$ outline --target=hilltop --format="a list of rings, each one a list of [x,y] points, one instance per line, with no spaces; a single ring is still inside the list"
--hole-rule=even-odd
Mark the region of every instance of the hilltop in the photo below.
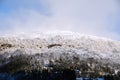
[[[50,65],[55,66],[54,68],[58,68],[58,69],[62,67],[62,69],[67,68],[71,69],[70,68],[74,69],[78,68],[83,64],[87,65],[87,66],[92,68],[86,70],[91,71],[89,70],[94,71],[95,67],[99,67],[101,68],[100,70],[105,67],[110,68],[110,70],[118,71],[120,68],[120,42],[118,41],[112,40],[110,39],[93,36],[87,35],[82,35],[78,33],[68,32],[53,32],[51,33],[42,33],[26,34],[10,36],[1,36],[0,39],[0,62],[1,68],[3,65],[8,66],[10,66],[6,68],[13,70],[26,69],[26,68],[29,69],[25,66],[29,66],[29,68],[43,69],[44,68],[50,67]],[[17,61],[22,65],[24,61],[24,67],[18,66],[20,68],[13,69],[14,65],[19,65],[15,63]]]

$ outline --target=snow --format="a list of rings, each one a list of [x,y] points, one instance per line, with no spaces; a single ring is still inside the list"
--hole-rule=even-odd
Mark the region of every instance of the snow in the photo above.
[[[0,38],[0,45],[5,44],[10,44],[13,46],[11,47],[5,47],[1,50],[0,51],[1,54],[6,52],[11,53],[19,49],[20,50],[28,54],[45,53],[49,54],[50,53],[54,53],[54,55],[59,56],[59,54],[66,53],[75,54],[73,53],[79,54],[80,57],[85,58],[94,58],[98,60],[103,59],[108,59],[110,60],[106,62],[112,61],[114,63],[120,64],[120,43],[119,41],[115,41],[110,39],[97,37],[95,36],[85,35],[77,33],[66,31],[68,32],[62,31],[64,32],[61,32],[57,31],[59,32],[54,32],[40,33],[26,34],[24,33],[16,35],[12,35],[2,36]],[[59,44],[62,46],[54,46],[50,48],[47,47],[52,44]],[[8,57],[10,56],[9,54]]]

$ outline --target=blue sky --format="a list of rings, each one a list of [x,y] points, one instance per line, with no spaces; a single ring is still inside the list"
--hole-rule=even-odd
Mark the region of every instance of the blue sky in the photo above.
[[[75,0],[18,0],[0,0],[0,34],[4,35],[5,34],[14,34],[24,32],[28,33],[31,32],[38,32],[57,31],[55,30],[64,31],[69,31],[78,32],[82,34],[95,35],[95,36],[106,37],[114,39],[118,39],[120,40],[119,36],[120,34],[120,11],[119,6],[120,8],[119,0]]]

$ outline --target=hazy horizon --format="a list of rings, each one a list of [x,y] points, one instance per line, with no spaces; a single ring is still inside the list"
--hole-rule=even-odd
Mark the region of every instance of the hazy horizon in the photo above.
[[[119,0],[102,0],[98,1],[94,0],[52,0],[22,0],[18,1],[14,0],[1,0],[0,3],[0,33],[1,35],[8,34],[25,33],[40,32],[44,32],[63,31],[68,31],[77,32],[81,34],[92,35],[101,37],[105,37],[117,40],[120,40],[119,36],[120,34],[120,30],[119,32],[120,26],[119,20],[120,22],[120,11],[119,6],[120,8],[120,4]]]

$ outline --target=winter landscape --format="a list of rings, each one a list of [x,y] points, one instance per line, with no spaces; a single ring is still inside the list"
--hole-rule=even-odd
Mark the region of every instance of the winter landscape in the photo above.
[[[0,0],[0,80],[120,80],[120,22],[120,0]]]
[[[115,80],[119,80],[120,72],[120,47],[120,42],[104,38],[95,37],[95,36],[86,35],[82,35],[78,33],[68,32],[60,32],[59,31],[60,35],[56,32],[52,32],[54,33],[46,33],[25,34],[13,36],[8,36],[0,37],[0,72],[5,73],[8,75],[8,73],[16,77],[12,80],[23,80],[23,78],[21,79],[16,78],[19,77],[23,77],[27,79],[27,77],[23,76],[23,74],[25,75],[36,72],[39,72],[35,74],[40,78],[40,73],[43,74],[51,74],[55,75],[55,72],[58,76],[60,80],[61,79],[63,78],[59,76],[61,74],[62,74],[68,71],[68,72],[72,74],[69,80],[75,80],[76,77],[77,79],[78,80],[82,80],[77,78],[90,78],[92,79],[97,78],[101,78],[101,80],[106,80],[103,78],[108,77],[110,77]],[[44,79],[44,77],[41,77],[41,79],[37,79],[37,77],[35,78],[38,80],[54,80],[58,79]],[[28,77],[29,80],[33,80],[32,78]],[[66,80],[67,79],[63,79],[64,80]]]

